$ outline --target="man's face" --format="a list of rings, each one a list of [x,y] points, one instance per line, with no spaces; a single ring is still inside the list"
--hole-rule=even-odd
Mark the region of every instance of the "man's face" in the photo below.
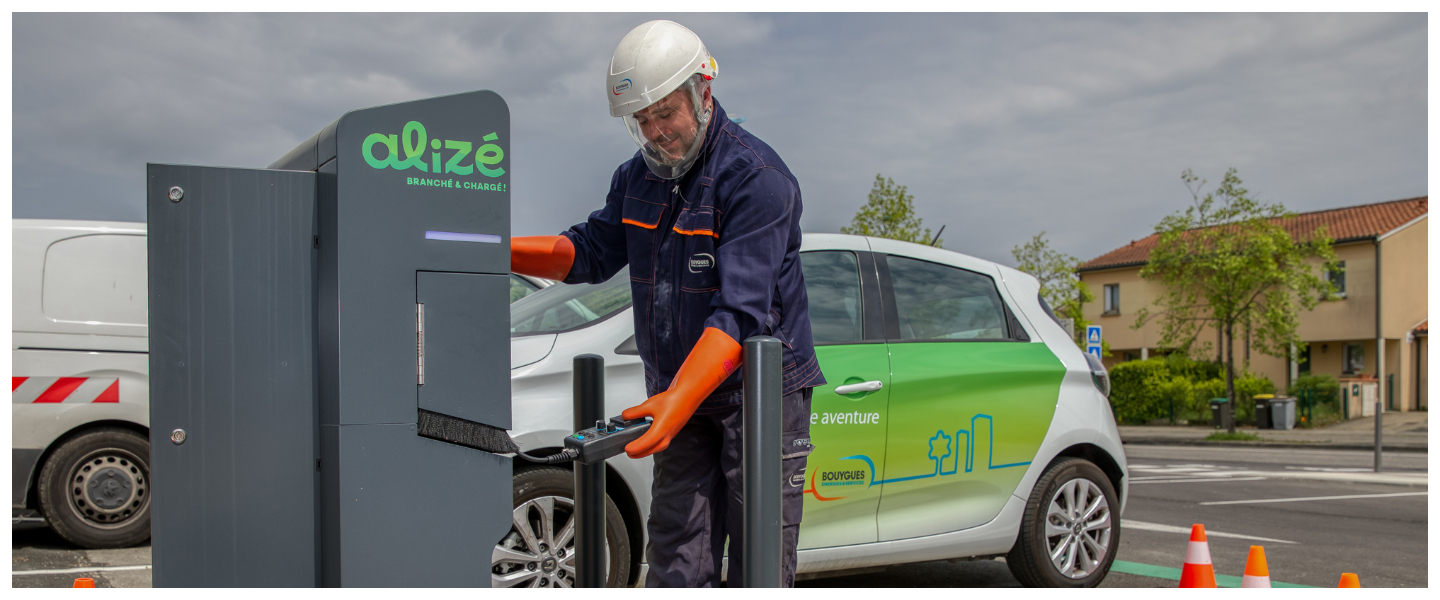
[[[682,87],[654,104],[633,114],[642,134],[655,150],[668,162],[676,162],[681,160],[697,136],[698,128],[690,92]]]

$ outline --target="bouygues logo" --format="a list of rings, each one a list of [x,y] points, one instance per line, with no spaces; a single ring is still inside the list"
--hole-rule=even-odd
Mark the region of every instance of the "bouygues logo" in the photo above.
[[[627,78],[614,86],[612,90],[613,95],[619,95],[628,90],[633,86],[631,80]]]
[[[477,148],[469,141],[429,139],[424,125],[417,121],[409,121],[399,135],[393,134],[372,133],[363,140],[361,151],[366,163],[377,169],[389,168],[402,171],[412,169],[436,174],[451,173],[458,175],[471,175],[477,171],[481,175],[493,178],[505,175],[505,169],[495,166],[505,158],[504,150],[496,143],[487,143]],[[499,138],[495,132],[482,137],[483,142],[494,142]],[[384,147],[387,153],[383,158],[378,156],[378,147]],[[425,154],[427,143],[431,150],[427,162]]]

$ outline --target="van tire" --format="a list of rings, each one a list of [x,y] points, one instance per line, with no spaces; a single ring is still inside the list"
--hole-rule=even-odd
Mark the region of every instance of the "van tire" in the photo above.
[[[529,503],[549,497],[570,504],[568,508],[557,508],[573,517],[574,481],[574,472],[563,468],[547,466],[517,470],[513,477],[513,506],[517,509]],[[626,587],[629,580],[629,570],[632,562],[629,531],[619,509],[607,493],[605,502],[606,524],[606,543],[610,550],[609,555],[606,587]],[[503,571],[515,568],[513,564],[503,564],[498,562],[498,554],[492,557],[492,576],[498,579]],[[514,525],[497,546],[497,551],[504,545],[524,544],[523,540],[517,539]],[[539,576],[518,583],[520,587],[538,587]],[[492,578],[492,585],[497,588],[506,584]],[[556,587],[552,578],[544,578],[548,581],[546,587]],[[554,522],[554,528],[564,527],[564,521]],[[573,552],[573,537],[566,551]],[[573,581],[567,579],[564,585],[573,585]]]
[[[1091,462],[1078,458],[1065,458],[1052,465],[1037,481],[1028,499],[1016,542],[1006,557],[1006,562],[1013,575],[1026,587],[1095,587],[1105,578],[1118,551],[1120,540],[1119,504],[1112,484],[1104,472]],[[1109,521],[1104,555],[1099,558],[1095,567],[1081,578],[1064,575],[1049,557],[1050,542],[1046,535],[1046,525],[1052,501],[1064,503],[1064,499],[1057,500],[1056,495],[1067,487],[1068,483],[1073,488],[1087,490],[1092,494],[1096,492],[1103,496]],[[1068,535],[1061,540],[1072,539]]]
[[[40,471],[38,493],[40,508],[52,530],[69,542],[86,549],[124,548],[137,545],[150,539],[150,447],[147,439],[131,431],[115,428],[105,428],[87,431],[63,442],[49,457]]]

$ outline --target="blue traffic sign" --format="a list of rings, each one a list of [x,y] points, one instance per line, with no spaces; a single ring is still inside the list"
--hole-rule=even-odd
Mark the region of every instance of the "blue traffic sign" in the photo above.
[[[1087,348],[1087,352],[1094,355],[1098,358],[1103,358],[1101,348],[1100,346],[1090,346]]]
[[[1087,345],[1092,346],[1097,346],[1101,344],[1102,336],[1102,330],[1101,326],[1095,325],[1091,325],[1087,327]]]

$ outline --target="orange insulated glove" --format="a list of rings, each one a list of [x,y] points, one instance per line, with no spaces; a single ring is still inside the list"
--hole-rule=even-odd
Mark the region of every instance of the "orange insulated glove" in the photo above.
[[[649,416],[654,420],[647,432],[627,445],[624,450],[632,458],[640,458],[665,450],[674,436],[680,431],[700,404],[740,365],[742,350],[741,345],[721,330],[707,327],[677,373],[670,389],[622,412],[623,419],[631,420]]]
[[[575,254],[573,243],[566,236],[527,236],[511,238],[512,272],[561,281],[569,272],[573,263]]]

